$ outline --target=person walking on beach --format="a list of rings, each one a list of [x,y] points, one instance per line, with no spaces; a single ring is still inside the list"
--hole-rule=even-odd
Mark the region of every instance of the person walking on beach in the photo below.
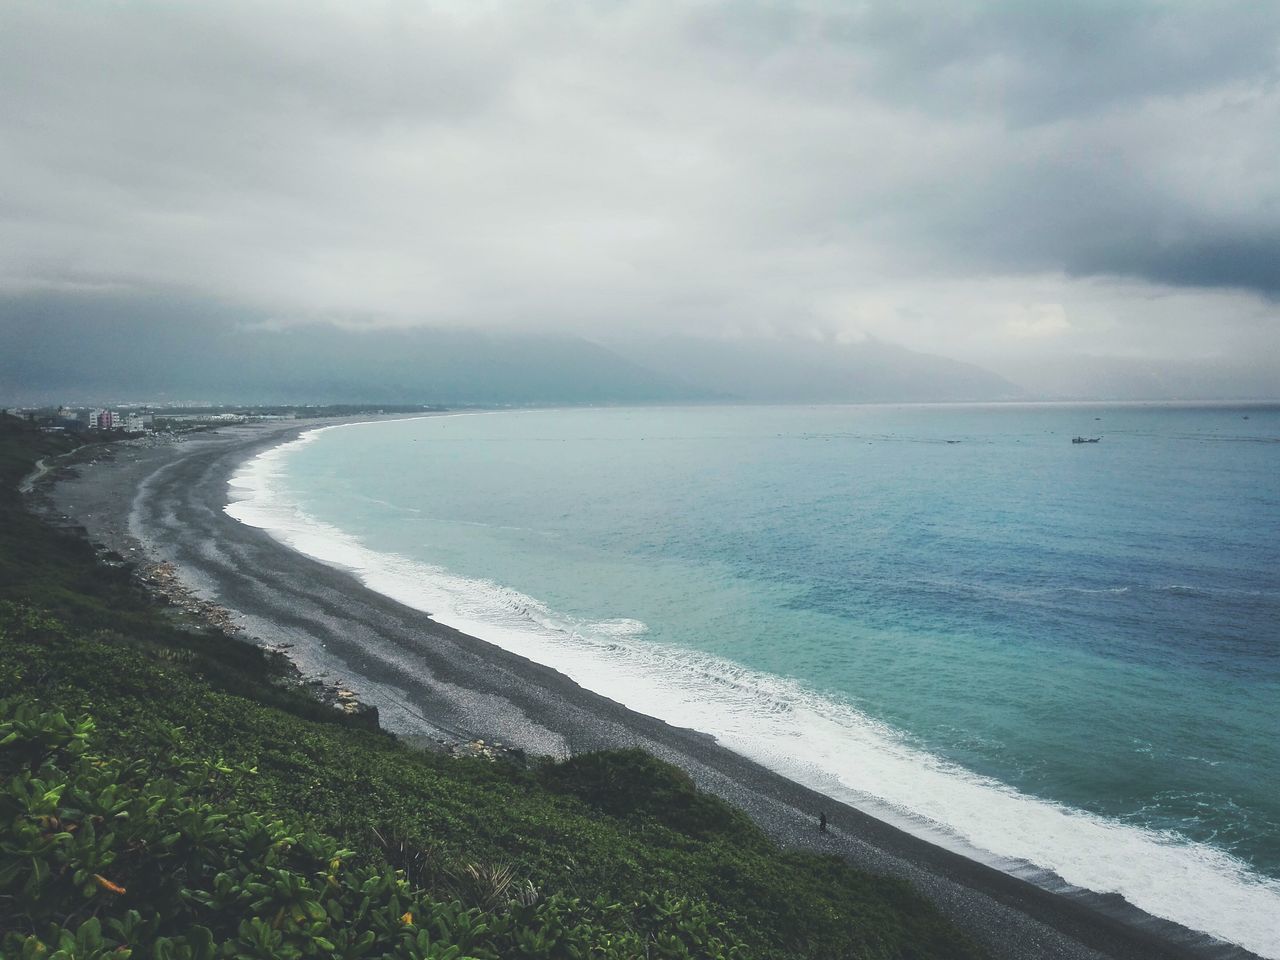
[[[825,811],[820,811],[819,818],[819,829],[820,833],[827,833],[827,816]]]

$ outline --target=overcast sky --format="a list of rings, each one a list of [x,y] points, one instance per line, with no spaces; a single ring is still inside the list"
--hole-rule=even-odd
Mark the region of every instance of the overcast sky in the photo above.
[[[1021,353],[1099,353],[1168,357],[1275,357],[1280,348],[1280,4],[1275,2],[880,3],[756,2],[350,2],[88,3],[6,0],[0,17],[0,295],[174,291],[285,324],[301,320],[567,330],[596,336],[655,331],[877,338],[978,362]]]

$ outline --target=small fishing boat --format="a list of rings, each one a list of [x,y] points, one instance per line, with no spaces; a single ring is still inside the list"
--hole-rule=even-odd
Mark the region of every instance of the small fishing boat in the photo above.
[[[1082,436],[1077,436],[1072,438],[1072,444],[1099,443],[1102,437],[1087,438]]]

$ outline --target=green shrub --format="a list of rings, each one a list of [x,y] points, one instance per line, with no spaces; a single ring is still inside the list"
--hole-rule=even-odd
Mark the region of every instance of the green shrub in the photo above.
[[[242,809],[234,802],[211,803],[204,799],[223,777],[251,776],[253,771],[182,758],[159,770],[102,759],[86,752],[94,724],[87,718],[72,720],[22,699],[0,699],[0,926],[5,956],[125,960],[133,953],[175,960],[234,958],[528,958],[736,957],[741,948],[706,904],[658,893],[628,905],[564,897],[512,896],[514,874],[472,867],[484,906],[435,899],[384,864],[352,865],[353,852],[325,835]]]
[[[651,819],[677,832],[701,838],[723,835],[755,838],[755,831],[748,817],[715,796],[699,791],[685,772],[638,749],[581,754],[544,769],[543,780],[550,788],[579,798],[589,805],[615,817]]]

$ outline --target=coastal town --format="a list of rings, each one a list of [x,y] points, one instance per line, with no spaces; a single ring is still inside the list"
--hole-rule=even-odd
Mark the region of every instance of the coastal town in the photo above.
[[[259,405],[175,404],[171,405],[130,403],[106,405],[57,405],[12,407],[0,410],[0,418],[13,417],[34,425],[43,432],[89,435],[104,439],[109,435],[114,439],[158,433],[178,433],[253,422],[284,421],[313,418],[439,412],[446,408],[430,404],[383,405],[373,404],[310,404],[293,406]]]
[[[146,407],[76,407],[60,405],[55,407],[30,407],[4,410],[3,414],[20,418],[36,425],[44,432],[93,433],[113,433],[127,435],[140,435],[157,431],[172,431],[200,426],[246,422],[249,418],[260,419],[263,415],[254,415],[241,412],[219,412],[207,410],[188,411]],[[275,414],[274,419],[285,419],[284,414]],[[296,417],[296,413],[290,413],[289,419]]]

